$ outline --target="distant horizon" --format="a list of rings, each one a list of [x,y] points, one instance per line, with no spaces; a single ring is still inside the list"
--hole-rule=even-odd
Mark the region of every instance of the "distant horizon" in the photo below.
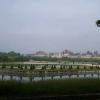
[[[0,51],[1,52],[7,53],[12,52],[14,52],[22,54],[32,54],[40,51],[40,52],[53,53],[60,53],[65,51],[66,50],[67,50],[74,53],[82,53],[80,54],[84,53],[88,52],[88,51],[92,53],[96,52],[100,53],[100,51],[96,50],[92,50],[91,52],[91,50],[81,51],[74,51],[67,49],[65,49],[61,51],[52,51],[40,50],[35,51],[26,53],[17,51],[12,51],[14,50],[8,51]]]
[[[52,52],[61,52],[65,50],[71,51],[74,52],[85,52],[89,51],[93,52],[96,51],[100,52],[100,50],[92,49],[81,50],[77,50],[67,49],[53,50],[40,49],[36,50],[33,50],[26,52],[23,50],[24,51],[16,50],[0,50],[0,52],[11,52],[11,51],[23,53],[28,53],[33,52],[31,53],[39,51]]]

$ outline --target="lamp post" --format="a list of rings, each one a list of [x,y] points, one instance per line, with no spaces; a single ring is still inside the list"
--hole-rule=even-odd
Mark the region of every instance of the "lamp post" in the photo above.
[[[97,20],[96,23],[97,27],[100,27],[100,20]]]

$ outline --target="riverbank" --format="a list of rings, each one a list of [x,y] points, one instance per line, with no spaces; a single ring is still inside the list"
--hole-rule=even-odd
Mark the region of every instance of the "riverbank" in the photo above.
[[[83,94],[96,93],[100,93],[100,79],[69,79],[65,80],[53,80],[43,81],[28,83],[24,83],[13,81],[0,81],[0,96],[25,96],[29,97],[28,96],[32,97],[33,96],[49,96],[64,95],[76,95]]]

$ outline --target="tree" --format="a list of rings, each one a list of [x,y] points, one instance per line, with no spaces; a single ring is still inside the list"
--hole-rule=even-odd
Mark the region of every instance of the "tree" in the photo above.
[[[31,64],[30,69],[30,70],[34,70],[35,69],[35,65]]]
[[[6,68],[6,65],[4,63],[2,66],[2,69]]]
[[[11,69],[13,69],[13,67],[15,66],[11,65]]]
[[[100,20],[98,20],[96,21],[97,27],[100,27]]]

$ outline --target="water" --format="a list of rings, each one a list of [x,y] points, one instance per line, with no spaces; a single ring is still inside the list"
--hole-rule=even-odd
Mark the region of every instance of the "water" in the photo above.
[[[35,77],[21,76],[16,76],[4,75],[0,75],[0,80],[13,80],[23,82],[31,82],[35,81],[48,80],[58,80],[61,79],[59,80],[63,79],[61,80],[65,79],[69,79],[73,78],[71,79],[77,78],[81,79],[85,78],[83,79],[88,78],[100,78],[100,75],[96,74],[91,75],[93,74],[80,75],[82,74],[78,75],[66,75],[58,76],[60,75],[50,76],[39,76]]]

